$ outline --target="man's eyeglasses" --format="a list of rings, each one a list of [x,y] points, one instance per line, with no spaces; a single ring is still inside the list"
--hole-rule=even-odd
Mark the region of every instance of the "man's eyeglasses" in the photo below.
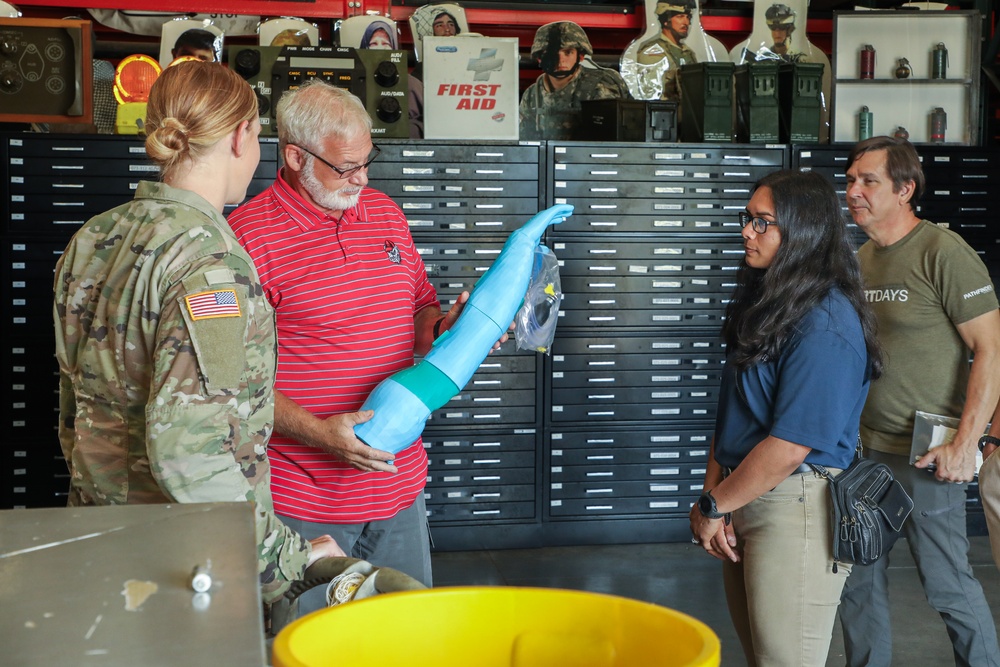
[[[738,211],[740,227],[744,228],[747,224],[751,224],[753,230],[758,234],[765,234],[769,225],[778,225],[778,223],[767,220],[763,218],[751,216],[747,211]]]
[[[350,178],[362,169],[367,169],[377,158],[380,154],[381,150],[377,145],[373,144],[372,150],[367,159],[363,164],[354,167],[344,168],[337,167],[315,153],[302,146],[297,146],[303,151],[315,158],[337,173],[341,179],[346,179]]]

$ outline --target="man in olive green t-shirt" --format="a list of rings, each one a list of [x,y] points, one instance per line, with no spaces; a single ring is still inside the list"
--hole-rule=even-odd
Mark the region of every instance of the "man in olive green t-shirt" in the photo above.
[[[957,664],[1000,666],[1000,650],[990,608],[968,562],[965,505],[967,483],[974,478],[977,446],[1000,396],[1000,310],[990,277],[980,258],[957,234],[916,216],[916,205],[925,185],[918,154],[908,141],[876,136],[855,146],[847,162],[847,202],[853,219],[869,238],[858,253],[868,301],[877,317],[879,340],[887,354],[884,376],[873,383],[861,418],[861,435],[869,458],[888,464],[914,501],[914,510],[904,526],[904,534],[918,568],[928,602],[942,615],[952,641]],[[869,566],[854,566],[843,593],[840,611],[848,665],[891,665],[892,646],[888,599],[887,557]],[[913,467],[908,465],[915,410],[961,418],[954,439],[922,456]]]

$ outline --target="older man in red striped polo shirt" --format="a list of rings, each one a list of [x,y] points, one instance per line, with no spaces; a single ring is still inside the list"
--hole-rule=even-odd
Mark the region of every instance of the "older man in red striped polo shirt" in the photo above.
[[[367,167],[379,152],[370,139],[371,121],[361,102],[350,93],[318,81],[283,94],[277,109],[280,149],[285,163],[273,186],[231,214],[229,222],[257,266],[266,299],[276,309],[279,349],[276,385],[275,436],[271,439],[272,489],[276,511],[288,526],[306,536],[331,534],[349,555],[403,571],[430,586],[432,582],[424,493],[428,459],[419,439],[396,455],[369,447],[355,437],[353,427],[372,416],[358,411],[370,391],[383,379],[413,364],[415,354],[427,353],[435,336],[457,319],[461,304],[444,316],[400,208],[384,194],[368,187]],[[312,600],[304,596],[299,610],[304,613],[324,605],[316,590]]]

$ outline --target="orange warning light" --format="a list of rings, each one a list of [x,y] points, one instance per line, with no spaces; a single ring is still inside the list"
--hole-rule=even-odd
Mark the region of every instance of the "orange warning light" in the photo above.
[[[114,95],[120,104],[136,102],[147,102],[151,87],[161,72],[161,67],[155,59],[143,54],[134,54],[123,59],[116,68],[114,84]]]

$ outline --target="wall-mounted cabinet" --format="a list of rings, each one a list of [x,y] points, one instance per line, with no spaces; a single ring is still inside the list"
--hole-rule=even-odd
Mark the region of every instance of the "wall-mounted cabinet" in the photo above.
[[[872,135],[891,135],[900,127],[905,128],[912,143],[979,144],[980,37],[983,17],[979,11],[856,11],[834,13],[833,40],[833,142],[855,142],[859,140],[859,114],[865,106],[872,114]],[[862,78],[866,46],[875,49],[870,78]],[[896,77],[903,58],[906,78]],[[947,120],[944,129],[940,124],[942,109]]]

